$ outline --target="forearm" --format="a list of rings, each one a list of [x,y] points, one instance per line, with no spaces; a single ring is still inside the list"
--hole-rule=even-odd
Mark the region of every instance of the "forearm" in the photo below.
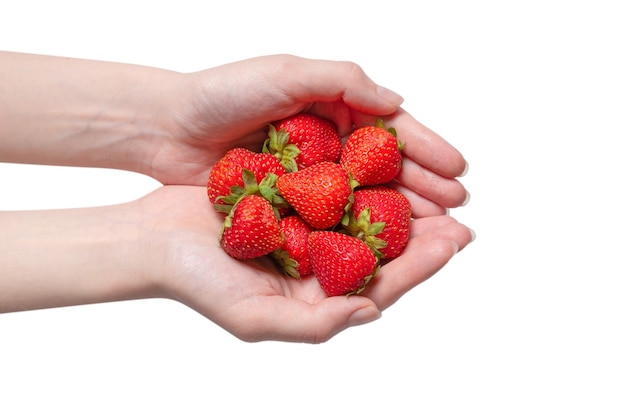
[[[97,61],[5,52],[0,52],[0,161],[42,164],[104,167],[143,172],[147,170],[140,165],[146,161],[150,142],[167,135],[167,119],[162,115],[167,106],[161,98],[172,96],[163,92],[170,89],[178,74],[148,67]]]
[[[126,205],[107,207],[64,210],[10,212],[0,212],[0,312],[6,312],[133,299],[155,296],[155,288],[142,273],[142,261],[139,249],[139,229]]]

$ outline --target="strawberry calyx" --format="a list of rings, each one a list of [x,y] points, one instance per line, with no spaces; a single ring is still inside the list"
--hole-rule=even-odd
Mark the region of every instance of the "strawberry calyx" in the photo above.
[[[354,191],[359,185],[358,181],[353,178],[352,173],[348,173],[349,177],[349,185],[352,192],[349,196],[346,204],[344,208],[344,214],[340,222],[341,225],[347,226],[350,218],[350,210],[354,202]]]
[[[403,148],[406,145],[397,139],[397,132],[395,128],[391,127],[387,128],[382,118],[377,118],[375,124],[375,126],[384,130],[385,130],[390,133],[396,138],[397,142],[398,152],[402,152]]]
[[[371,222],[371,211],[369,207],[363,209],[355,218],[354,213],[350,213],[345,229],[348,234],[357,238],[366,243],[374,253],[377,258],[380,259],[385,258],[384,257],[380,250],[387,246],[387,242],[376,236],[382,232],[386,225],[386,222]]]
[[[280,160],[281,163],[287,172],[293,172],[298,171],[298,167],[295,158],[302,152],[297,145],[289,142],[289,133],[284,129],[277,131],[274,125],[269,124],[268,132],[268,136],[264,142],[262,152],[273,155]]]
[[[269,201],[278,217],[279,217],[279,210],[288,207],[288,203],[282,197],[275,186],[278,176],[270,171],[258,184],[254,173],[249,170],[244,168],[242,172],[242,177],[244,186],[235,185],[231,187],[229,196],[219,196],[216,200],[224,203],[214,203],[215,209],[219,212],[230,214],[235,206],[243,197],[251,195],[258,195],[263,197]]]
[[[295,279],[301,279],[301,276],[299,270],[300,265],[298,261],[292,258],[288,251],[280,248],[273,251],[271,255],[273,259],[277,262],[282,269],[285,274]]]
[[[349,292],[344,296],[348,297],[353,295],[357,295],[364,291],[369,283],[378,273],[380,269],[380,264],[377,263],[377,264],[373,272],[369,275],[364,277],[363,280],[364,280],[362,285],[357,289],[353,291]]]

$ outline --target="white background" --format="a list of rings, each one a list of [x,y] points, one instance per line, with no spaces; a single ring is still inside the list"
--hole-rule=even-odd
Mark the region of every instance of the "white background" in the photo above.
[[[626,322],[624,248],[624,150],[626,111],[625,16],[617,1],[320,1],[206,2],[178,1],[37,2],[28,0],[0,5],[0,49],[137,63],[182,71],[193,71],[253,56],[286,52],[313,58],[351,60],[359,63],[374,80],[404,95],[406,109],[461,150],[472,167],[463,181],[473,196],[470,204],[451,213],[476,231],[478,239],[434,277],[390,307],[379,321],[347,331],[319,346],[270,342],[245,344],[183,305],[163,300],[128,302],[0,315],[0,417],[62,416],[66,417],[207,416],[313,416],[528,417],[626,417]],[[136,199],[159,185],[140,175],[106,170],[0,165],[0,210],[101,205]]]

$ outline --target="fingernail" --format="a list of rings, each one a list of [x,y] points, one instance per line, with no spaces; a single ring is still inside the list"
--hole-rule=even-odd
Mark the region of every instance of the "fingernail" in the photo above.
[[[380,318],[382,314],[378,309],[372,306],[368,306],[360,309],[353,313],[350,317],[348,321],[350,326],[356,326],[365,324],[376,320]]]
[[[468,204],[471,198],[471,197],[470,193],[466,191],[466,195],[465,199],[461,205],[462,206],[464,206]]]
[[[465,167],[463,172],[459,175],[459,177],[463,177],[464,176],[468,173],[469,169],[469,165],[466,160],[466,162]]]
[[[455,241],[450,241],[452,244],[454,248],[454,254],[458,253],[459,249],[459,246],[457,242]]]
[[[381,86],[377,86],[377,94],[386,101],[396,107],[398,107],[403,103],[404,99],[403,97],[393,91]]]
[[[474,230],[470,228],[469,229],[471,234],[471,238],[470,242],[473,242],[476,238],[476,234]]]

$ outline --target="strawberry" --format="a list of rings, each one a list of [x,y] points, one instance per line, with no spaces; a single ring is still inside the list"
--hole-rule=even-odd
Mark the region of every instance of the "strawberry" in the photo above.
[[[259,257],[268,254],[281,246],[284,241],[276,215],[272,206],[265,198],[257,195],[249,195],[241,198],[234,206],[225,220],[219,239],[220,244],[226,253],[237,259],[247,259]]]
[[[341,138],[334,123],[324,118],[309,113],[300,113],[293,116],[280,120],[269,126],[268,137],[264,144],[263,151],[271,154],[279,158],[289,173],[324,161],[339,162],[342,146]]]
[[[248,185],[260,184],[268,173],[273,173],[277,176],[283,175],[286,171],[278,159],[272,155],[261,153],[256,153],[250,150],[243,148],[234,148],[229,151],[212,167],[207,184],[207,193],[210,201],[215,205],[225,204],[224,197],[231,194],[233,185],[244,188],[244,170],[246,169],[253,174],[253,178],[248,183]],[[246,194],[252,194],[256,188],[252,191],[248,190]],[[231,199],[231,206],[235,201],[238,199]],[[228,212],[229,208],[226,210],[221,210]]]
[[[283,218],[279,221],[280,228],[284,236],[285,240],[281,247],[273,251],[270,255],[277,263],[281,268],[284,273],[291,277],[298,279],[310,275],[312,272],[308,250],[308,236],[313,229],[298,215],[291,215]]]
[[[394,258],[402,252],[408,243],[411,218],[411,206],[407,198],[395,189],[384,186],[370,186],[355,190],[353,204],[350,210],[349,220],[346,228],[349,234],[362,240],[368,244],[379,258]]]
[[[349,175],[339,164],[331,162],[321,162],[299,171],[285,174],[278,178],[276,185],[279,193],[308,224],[315,229],[325,229],[335,226],[343,217],[351,202],[352,196],[352,187]]]
[[[353,177],[361,186],[375,185],[387,183],[394,179],[400,172],[402,165],[402,152],[403,144],[397,140],[394,128],[387,130],[379,118],[375,126],[365,126],[355,129],[348,138],[341,154],[340,163]]]
[[[360,239],[339,232],[329,231],[313,231],[309,236],[308,245],[312,268],[315,275],[321,287],[328,296],[346,295],[357,294],[363,291],[368,283],[378,272],[378,261],[371,249]]]

